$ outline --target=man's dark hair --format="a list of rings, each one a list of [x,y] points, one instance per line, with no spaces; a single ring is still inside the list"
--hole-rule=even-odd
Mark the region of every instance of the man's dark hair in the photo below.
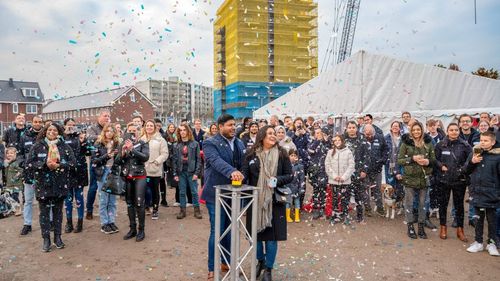
[[[236,120],[235,119],[232,115],[228,114],[223,114],[219,116],[217,120],[217,124],[219,125],[223,125],[227,122],[232,120]]]
[[[186,118],[184,118],[180,121],[183,122],[188,122],[188,119]]]
[[[401,116],[406,115],[404,114],[408,114],[410,117],[411,118],[412,117],[410,112],[406,111],[405,111],[403,112],[402,112]]]
[[[461,115],[460,115],[458,120],[460,123],[463,118],[468,118],[472,121],[473,119],[471,118],[473,117],[468,114],[463,114]]]
[[[365,117],[369,117],[372,121],[373,120],[373,116],[370,114],[366,114]]]
[[[252,117],[244,117],[243,120],[243,124],[246,125],[248,121],[252,119]]]
[[[162,121],[158,118],[154,118],[154,122],[156,123],[160,123],[161,125]]]

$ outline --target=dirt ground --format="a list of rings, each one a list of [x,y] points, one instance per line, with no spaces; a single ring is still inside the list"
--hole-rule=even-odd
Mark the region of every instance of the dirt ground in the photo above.
[[[32,233],[26,237],[18,236],[22,225],[22,217],[11,217],[0,220],[0,280],[206,280],[207,268],[207,242],[209,231],[209,224],[206,208],[202,208],[204,216],[203,220],[195,220],[191,208],[186,219],[178,221],[175,217],[178,207],[160,208],[160,220],[154,221],[146,216],[146,238],[144,242],[125,241],[121,238],[127,231],[127,220],[125,204],[119,199],[117,223],[121,230],[118,234],[106,235],[99,231],[99,217],[95,216],[93,221],[84,221],[84,232],[77,234],[62,234],[66,248],[48,253],[41,253],[41,239],[36,207]],[[456,239],[454,229],[450,227],[449,238],[444,241],[439,238],[437,232],[428,231],[429,240],[410,240],[406,235],[402,217],[391,220],[379,217],[368,218],[366,224],[354,224],[348,227],[341,225],[331,225],[324,220],[312,222],[307,213],[301,223],[290,223],[288,230],[288,241],[279,243],[278,255],[273,274],[274,280],[483,280],[497,280],[500,273],[500,258],[491,257],[485,252],[473,254],[465,252],[468,245]],[[466,234],[472,239],[473,229],[466,226]],[[169,190],[169,202],[173,201],[173,190]]]

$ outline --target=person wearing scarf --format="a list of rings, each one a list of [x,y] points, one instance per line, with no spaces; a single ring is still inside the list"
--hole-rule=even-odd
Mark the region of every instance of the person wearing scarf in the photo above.
[[[293,174],[291,164],[285,149],[281,148],[278,144],[275,130],[270,126],[264,126],[258,131],[255,144],[247,153],[243,162],[242,170],[246,183],[252,186],[256,186],[260,188],[257,204],[258,204],[257,221],[257,257],[258,261],[257,270],[257,277],[261,275],[262,270],[265,270],[261,280],[267,281],[272,280],[272,276],[271,272],[276,258],[278,247],[278,241],[285,241],[287,238],[287,223],[285,217],[286,205],[275,200],[274,192],[277,187],[281,187],[289,183],[293,180]],[[248,210],[247,219],[247,228],[251,230],[252,212]]]
[[[58,124],[53,123],[44,127],[31,150],[30,157],[27,161],[27,165],[31,165],[34,171],[35,197],[39,201],[40,215],[40,226],[43,240],[42,251],[47,252],[51,251],[50,231],[51,225],[50,216],[51,210],[53,215],[54,235],[54,244],[59,249],[66,247],[61,238],[61,233],[63,214],[63,205],[64,201],[67,196],[70,179],[70,171],[76,166],[76,159],[70,146],[62,140],[63,130]]]

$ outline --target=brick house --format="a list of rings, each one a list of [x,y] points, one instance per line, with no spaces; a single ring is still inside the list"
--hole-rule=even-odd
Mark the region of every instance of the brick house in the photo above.
[[[0,80],[0,114],[1,130],[11,125],[18,113],[24,113],[26,116],[26,121],[30,121],[34,115],[38,115],[41,114],[44,101],[44,96],[37,82],[32,82],[14,81],[12,78],[8,80]]]
[[[140,91],[134,86],[120,88],[114,89],[56,100],[50,101],[43,109],[43,115],[44,121],[48,119],[61,122],[68,117],[73,117],[78,124],[90,124],[96,122],[99,112],[103,109],[109,110],[111,114],[111,122],[116,123],[125,124],[131,120],[133,115],[138,114],[142,115],[145,120],[154,118],[154,113],[155,105]]]

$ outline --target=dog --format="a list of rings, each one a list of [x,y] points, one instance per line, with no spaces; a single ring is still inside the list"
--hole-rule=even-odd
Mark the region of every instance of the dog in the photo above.
[[[394,189],[391,185],[387,184],[382,184],[381,187],[381,191],[383,198],[384,209],[386,210],[386,218],[394,219],[395,217],[396,201],[394,194]]]

